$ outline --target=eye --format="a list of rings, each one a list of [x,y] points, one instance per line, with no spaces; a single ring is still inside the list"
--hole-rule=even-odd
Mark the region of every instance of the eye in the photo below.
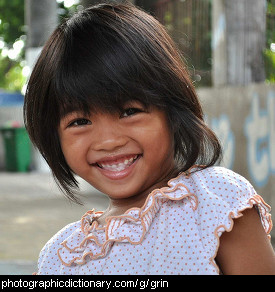
[[[89,120],[84,118],[79,118],[81,119],[77,119],[73,121],[69,124],[69,127],[76,127],[81,126],[90,125],[92,124],[90,120],[89,122]]]
[[[142,112],[142,109],[136,108],[127,108],[122,112],[121,117],[128,117],[136,114]]]

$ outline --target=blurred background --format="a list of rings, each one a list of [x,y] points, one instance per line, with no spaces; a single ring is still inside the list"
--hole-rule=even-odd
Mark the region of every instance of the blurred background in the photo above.
[[[224,157],[222,165],[239,173],[248,179],[269,205],[275,207],[275,25],[275,0],[133,0],[128,1],[148,11],[164,24],[181,51],[188,67],[193,81],[205,110],[205,118],[210,127],[216,132],[224,147]],[[83,206],[74,204],[65,199],[53,181],[49,168],[31,144],[23,124],[22,109],[27,80],[44,43],[54,29],[62,19],[87,6],[105,1],[80,0],[0,0],[0,274],[29,274],[35,271],[39,252],[47,240],[61,228],[70,222],[78,220],[88,209],[104,210],[108,203],[107,198],[80,180],[79,196],[83,199]]]

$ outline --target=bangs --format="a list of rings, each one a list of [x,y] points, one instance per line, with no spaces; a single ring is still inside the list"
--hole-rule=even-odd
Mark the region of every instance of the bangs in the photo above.
[[[81,112],[85,115],[89,115],[92,112],[96,112],[117,113],[122,112],[125,104],[130,101],[134,99],[130,96],[126,94],[123,95],[117,92],[112,95],[106,92],[102,92],[99,94],[89,94],[75,95],[67,87],[67,90],[61,93],[57,93],[58,95],[58,107],[61,118],[70,113],[76,111]],[[84,89],[86,89],[84,85]]]
[[[81,83],[77,85],[72,86],[70,82],[66,80],[64,90],[55,90],[57,99],[57,105],[59,112],[60,119],[69,113],[76,111],[81,112],[85,115],[88,115],[92,112],[99,112],[115,114],[116,113],[121,113],[124,109],[126,103],[133,101],[137,101],[142,104],[145,108],[149,108],[152,105],[160,107],[160,103],[150,99],[150,95],[145,93],[144,90],[138,90],[135,87],[132,91],[117,87],[116,84],[110,84],[111,89],[112,87],[112,92],[106,88],[106,85],[101,87],[98,83],[91,91],[90,84],[85,84]],[[74,86],[77,86],[78,90],[76,91]]]

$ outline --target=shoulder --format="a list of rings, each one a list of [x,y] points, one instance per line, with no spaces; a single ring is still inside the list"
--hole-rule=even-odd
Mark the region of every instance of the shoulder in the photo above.
[[[247,208],[252,208],[255,204],[259,205],[260,212],[265,213],[269,212],[270,208],[263,200],[248,180],[242,176],[224,167],[212,166],[214,167],[203,168],[195,167],[191,169],[186,173],[183,173],[173,182],[179,185],[184,185],[189,194],[195,196],[197,204],[196,208],[197,212],[204,216],[210,212],[213,216],[215,213],[215,218],[219,217],[224,218],[226,214],[230,217],[238,217],[242,211]]]
[[[241,206],[245,202],[249,202],[252,198],[256,199],[259,198],[254,188],[248,180],[242,176],[230,170],[223,167],[215,167],[217,166],[203,169],[199,169],[191,173],[186,181],[191,190],[195,193],[199,200],[202,205],[204,202],[221,203],[232,206]]]
[[[223,167],[214,166],[202,169],[198,169],[190,174],[190,177],[193,181],[198,186],[206,191],[209,190],[215,190],[215,192],[219,193],[222,191],[237,191],[250,192],[253,188],[249,181],[245,178],[239,174],[233,171]]]
[[[61,243],[73,233],[81,226],[81,221],[76,221],[78,222],[74,222],[67,225],[55,234],[44,246],[41,251],[39,255],[38,264],[38,274],[49,274],[51,275],[60,273],[59,269],[60,263],[58,256],[58,249],[60,249],[61,245]]]
[[[223,224],[225,231],[232,228],[231,220],[242,216],[242,212],[246,209],[251,208],[255,205],[258,209],[264,227],[266,232],[269,233],[273,224],[271,224],[270,206],[266,204],[262,198],[247,179],[240,175],[230,170],[223,167],[211,167],[196,171],[190,175],[189,183],[192,190],[196,195],[198,199],[198,208],[202,215],[208,214],[209,210],[218,220],[220,225]],[[222,227],[219,231],[223,231]]]
[[[244,210],[249,209],[256,206],[260,215],[262,224],[267,234],[271,231],[272,225],[270,212],[271,208],[267,205],[248,180],[242,176],[230,170],[223,167],[217,167],[215,166],[203,169],[197,169],[189,174],[184,180],[184,182],[190,192],[194,194],[197,198],[197,207],[196,211],[198,215],[198,221],[202,226],[203,230],[212,233],[219,236],[225,231],[230,231],[233,227],[233,219],[241,217]]]

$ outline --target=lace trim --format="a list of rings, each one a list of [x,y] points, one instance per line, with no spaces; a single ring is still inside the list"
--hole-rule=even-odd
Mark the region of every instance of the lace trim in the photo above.
[[[197,197],[189,191],[187,187],[180,182],[176,182],[183,176],[188,176],[184,173],[180,173],[176,178],[171,179],[168,183],[168,187],[165,187],[152,191],[148,196],[142,208],[131,208],[122,215],[116,216],[111,216],[106,219],[106,226],[99,225],[98,222],[92,219],[103,212],[95,212],[92,210],[83,215],[81,222],[81,228],[78,229],[60,245],[64,246],[57,251],[59,258],[64,265],[71,266],[73,263],[81,265],[86,263],[86,258],[88,257],[93,260],[106,256],[112,245],[116,242],[128,242],[132,244],[140,244],[143,240],[156,214],[163,203],[168,200],[180,200],[187,198],[191,204],[194,211],[197,207]],[[76,243],[73,242],[74,237],[78,239]],[[122,228],[122,226],[127,222],[129,224]],[[128,235],[130,230],[133,236]],[[97,234],[93,234],[96,230]]]

